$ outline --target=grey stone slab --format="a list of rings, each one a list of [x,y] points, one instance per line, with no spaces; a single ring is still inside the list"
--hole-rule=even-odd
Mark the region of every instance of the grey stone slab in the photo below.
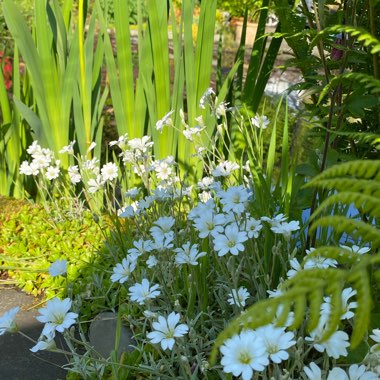
[[[43,351],[32,353],[29,349],[35,344],[18,333],[6,333],[0,336],[0,379],[13,380],[52,380],[65,379],[67,372],[60,367],[67,364],[68,360],[64,355],[60,354]],[[42,330],[43,324],[37,321],[35,317],[38,313],[38,308],[33,307],[38,304],[38,300],[34,297],[26,294],[15,288],[5,286],[0,288],[0,315],[14,307],[19,306],[21,310],[17,315],[16,321],[21,331],[33,339],[38,339]],[[56,341],[58,347],[63,347],[63,339],[59,336]]]

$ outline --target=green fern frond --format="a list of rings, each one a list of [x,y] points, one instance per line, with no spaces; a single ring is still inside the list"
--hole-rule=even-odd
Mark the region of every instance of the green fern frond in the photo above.
[[[318,180],[318,187],[325,189],[335,189],[339,191],[344,191],[348,189],[352,192],[356,192],[380,198],[380,182],[369,180],[364,179],[348,178],[342,178],[336,179],[326,179]]]
[[[354,346],[358,345],[362,340],[364,336],[367,331],[370,321],[370,311],[372,307],[371,286],[367,268],[365,267],[358,270],[351,274],[349,280],[353,282],[353,286],[354,286],[357,292],[356,296],[357,302],[359,306],[355,312],[354,325],[353,332],[351,338],[351,344]]]
[[[304,186],[305,188],[319,186],[319,181],[325,179],[330,179],[335,178],[337,183],[342,179],[336,177],[345,177],[349,176],[354,177],[361,179],[369,179],[375,181],[380,181],[380,160],[355,160],[333,166],[327,169],[317,176]]]
[[[366,30],[362,28],[345,25],[336,25],[331,27],[326,28],[322,31],[316,35],[316,36],[311,42],[311,47],[314,47],[320,40],[329,35],[333,34],[344,33],[356,38],[358,42],[360,42],[366,47],[371,47],[370,54],[376,54],[380,52],[380,41],[374,36]]]
[[[310,233],[314,233],[318,227],[333,227],[335,232],[343,234],[346,233],[356,239],[361,239],[367,242],[371,242],[372,247],[375,248],[380,247],[380,230],[379,230],[364,222],[358,220],[350,219],[346,217],[342,216],[333,215],[323,217],[314,222],[310,228]]]
[[[380,80],[376,79],[371,75],[355,72],[348,72],[334,77],[323,89],[320,94],[317,105],[319,104],[328,93],[333,89],[343,84],[353,84],[360,85],[361,88],[365,88],[370,94],[380,94]]]
[[[310,220],[311,221],[315,220],[321,213],[329,207],[338,204],[344,204],[349,205],[354,204],[357,209],[362,213],[368,214],[373,217],[380,217],[380,204],[379,197],[376,197],[365,194],[358,193],[358,192],[347,191],[337,193],[330,196],[322,202],[316,211],[311,215]]]
[[[321,309],[321,306],[323,302],[324,292],[322,287],[316,287],[316,288],[312,290],[309,294],[309,301],[310,309],[315,311]],[[313,331],[318,325],[319,320],[320,318],[320,314],[315,312],[310,314],[308,326],[309,331]]]

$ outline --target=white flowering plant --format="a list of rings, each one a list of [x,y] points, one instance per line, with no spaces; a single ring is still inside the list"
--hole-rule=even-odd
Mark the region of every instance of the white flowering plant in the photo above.
[[[351,350],[349,335],[361,293],[349,285],[350,281],[342,280],[339,288],[327,288],[327,294],[308,307],[300,295],[305,289],[298,281],[312,279],[317,285],[340,265],[340,261],[311,248],[306,250],[304,230],[308,221],[303,221],[296,208],[295,174],[289,175],[288,131],[284,127],[283,160],[277,182],[274,175],[276,138],[272,139],[266,157],[263,148],[263,131],[270,121],[259,115],[247,122],[241,114],[220,104],[212,91],[207,91],[201,101],[201,108],[208,106],[221,123],[216,135],[209,138],[224,146],[229,134],[226,112],[231,112],[247,141],[254,141],[237,162],[236,152],[227,150],[226,157],[217,150],[201,149],[202,119],[198,118],[199,126],[196,130],[185,128],[184,136],[196,144],[199,154],[195,157],[203,167],[203,175],[196,183],[188,182],[173,157],[156,160],[153,154],[153,144],[148,136],[130,139],[125,135],[109,144],[120,149],[121,167],[111,163],[94,167],[95,160],[78,159],[78,165],[68,172],[71,183],[76,186],[81,182],[87,196],[99,193],[102,208],[104,195],[114,223],[114,229],[107,235],[100,266],[94,265],[93,283],[87,285],[86,294],[73,294],[73,300],[53,301],[59,305],[59,321],[51,321],[50,304],[39,319],[47,324],[33,350],[49,349],[55,330],[64,332],[72,355],[72,370],[95,377],[115,371],[115,367],[128,369],[134,376],[184,378],[229,379],[231,375],[245,380],[253,378],[314,379],[355,374],[369,378],[380,375],[379,359],[377,352],[378,334],[377,330],[365,341],[366,359],[352,365],[347,372],[336,364],[339,359],[343,365]],[[105,310],[117,311],[120,321],[133,335],[132,353],[117,364],[100,358],[87,340],[85,321],[94,316],[93,313]],[[117,185],[123,183],[122,172],[130,172],[139,179],[123,193],[116,195]],[[356,241],[340,249],[367,255],[369,248]],[[37,173],[26,170],[33,162],[24,165],[25,174],[47,176],[47,170],[39,168]],[[64,263],[57,263],[52,269],[53,274],[64,275]],[[268,311],[252,316],[252,310],[267,302]],[[171,126],[170,111],[165,120],[157,125],[158,130]],[[220,360],[208,360],[213,347],[219,348],[213,355],[220,354]],[[74,323],[80,333],[81,341],[75,338],[72,331]],[[4,329],[12,325],[6,315]],[[63,149],[63,153],[72,154],[70,146]],[[84,348],[86,352],[84,361],[79,353]],[[134,360],[131,366],[128,357]]]

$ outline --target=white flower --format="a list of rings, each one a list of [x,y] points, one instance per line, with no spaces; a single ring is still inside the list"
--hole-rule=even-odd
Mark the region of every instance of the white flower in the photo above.
[[[327,355],[332,358],[337,359],[341,356],[348,356],[347,348],[350,344],[348,334],[342,331],[337,331],[332,334],[327,340],[321,341],[324,334],[327,318],[322,313],[318,326],[314,330],[310,332],[310,337],[306,337],[305,340],[313,342],[313,346],[317,351],[322,352],[326,351]]]
[[[255,117],[251,118],[252,125],[258,127],[256,128],[266,129],[268,126],[270,122],[268,118],[266,116],[262,116],[256,115]]]
[[[291,268],[287,273],[288,278],[291,278],[295,276],[298,272],[302,270],[302,266],[301,265],[296,258],[294,258],[289,261]]]
[[[35,353],[36,352],[42,350],[48,350],[53,348],[57,348],[54,340],[55,336],[55,330],[49,329],[49,327],[45,327],[49,325],[48,323],[44,328],[40,337],[36,345],[31,348],[30,351]]]
[[[175,261],[177,265],[186,264],[192,265],[194,266],[198,265],[198,259],[206,255],[206,252],[199,252],[198,249],[198,245],[196,244],[190,246],[190,242],[186,242],[188,243],[183,244],[181,248],[177,248],[173,250],[178,254],[176,254]]]
[[[42,149],[40,145],[39,146],[38,141],[35,140],[27,149],[27,153],[28,153],[33,156],[37,154],[38,154],[42,153]]]
[[[4,334],[6,332],[16,332],[17,330],[17,326],[15,322],[15,318],[20,309],[19,307],[15,307],[5,312],[0,318],[0,336]]]
[[[55,277],[56,276],[63,275],[66,273],[67,269],[67,260],[63,259],[61,260],[57,260],[53,263],[51,265],[48,269],[49,272],[51,276]]]
[[[150,142],[150,136],[144,136],[140,139],[141,138],[135,138],[133,139],[128,141],[128,144],[132,150],[133,149],[137,154],[144,154],[148,152],[151,148],[153,146],[153,142]]]
[[[215,177],[221,177],[219,176],[225,177],[229,176],[233,171],[240,169],[240,166],[237,164],[229,161],[225,161],[221,163],[213,170],[212,171],[212,175]]]
[[[45,176],[46,174],[47,179],[52,180],[58,178],[60,171],[59,167],[57,167],[49,166],[46,171]]]
[[[300,226],[299,225],[299,221],[293,221],[289,222],[283,222],[277,226],[272,226],[271,229],[274,233],[281,234],[287,239],[289,239],[291,235],[292,232],[295,231],[299,230]]]
[[[121,284],[128,280],[129,276],[130,276],[131,272],[133,272],[136,266],[136,262],[130,260],[126,258],[122,259],[122,263],[118,263],[113,269],[113,274],[111,277],[111,281],[114,282],[118,282]]]
[[[325,268],[332,267],[336,267],[338,263],[335,259],[327,258],[324,257],[320,255],[316,255],[311,257],[309,256],[306,257],[304,265],[304,269],[320,268],[324,269]],[[306,250],[307,255],[310,255],[314,250],[315,252],[315,248],[310,248],[310,250]]]
[[[356,245],[348,246],[344,245],[340,245],[340,247],[350,251],[355,254],[363,254],[367,253],[372,249],[369,247],[365,247],[367,246],[361,247],[360,247]]]
[[[37,320],[41,322],[46,324],[44,328],[44,335],[47,336],[51,334],[54,330],[62,333],[63,332],[74,324],[78,314],[69,311],[73,302],[68,298],[61,300],[57,298],[53,298],[47,302],[46,307],[38,310],[41,315],[36,317]]]
[[[172,243],[174,239],[174,232],[170,232],[162,235],[158,235],[158,234],[154,236],[154,240],[153,247],[155,250],[162,251],[173,248],[173,244]]]
[[[224,234],[214,233],[214,249],[218,252],[218,256],[224,256],[229,252],[233,255],[238,255],[239,251],[244,251],[244,243],[248,238],[246,231],[239,231],[238,226],[234,224],[232,225],[228,225],[225,229]]]
[[[59,152],[60,153],[64,153],[73,154],[74,152],[74,148],[73,148],[76,142],[75,140],[69,143],[69,145],[63,147]]]
[[[173,122],[170,116],[174,113],[174,110],[171,110],[161,119],[156,122],[156,129],[161,133],[164,127],[165,126],[169,126],[173,125]]]
[[[356,290],[354,290],[350,287],[351,288],[347,288],[342,291],[342,311],[341,320],[348,319],[352,318],[354,316],[354,312],[350,309],[355,309],[357,306],[357,302],[348,302],[351,297],[357,294]],[[321,306],[321,313],[326,315],[327,317],[330,315],[331,311],[331,297],[324,297],[324,301],[325,301]]]
[[[158,283],[152,286],[151,287],[149,282],[147,279],[143,279],[141,284],[137,283],[129,288],[129,294],[131,298],[131,300],[136,302],[141,305],[142,305],[146,302],[145,301],[149,299],[153,299],[160,295],[159,287]]]
[[[286,350],[296,344],[293,332],[285,332],[285,328],[276,327],[270,323],[269,325],[258,328],[256,332],[263,341],[266,351],[270,358],[273,362],[278,364],[285,360],[289,359],[289,355]]]
[[[247,189],[242,186],[234,186],[228,188],[227,191],[222,191],[218,193],[220,200],[221,204],[223,204],[223,211],[227,213],[231,211],[241,215],[245,210],[245,206],[248,200],[250,195]]]
[[[81,180],[81,176],[79,172],[79,169],[77,165],[73,165],[73,166],[68,167],[68,173],[71,183],[75,184],[80,182]]]
[[[232,373],[233,376],[240,376],[241,374],[243,380],[251,380],[253,375],[253,371],[263,371],[269,362],[265,347],[261,338],[252,330],[244,330],[239,335],[235,335],[231,338],[225,341],[220,350],[223,356],[221,362],[224,372],[228,373]]]
[[[128,133],[126,133],[118,138],[118,140],[109,142],[109,146],[112,146],[117,145],[120,149],[124,150],[126,145],[126,141],[128,140]]]
[[[240,287],[238,290],[234,289],[232,289],[231,293],[227,294],[230,298],[227,300],[230,305],[236,305],[240,307],[244,307],[246,305],[246,301],[250,296],[249,292],[248,291],[245,287]]]
[[[246,233],[247,231],[248,237],[248,238],[252,239],[253,238],[258,238],[260,232],[263,226],[262,225],[260,220],[256,220],[255,218],[251,217],[250,217],[246,220],[245,229]]]
[[[148,267],[148,268],[152,268],[158,264],[158,260],[157,259],[154,255],[150,255],[147,261],[146,262],[146,263]]]
[[[348,370],[348,374],[341,368],[336,367],[330,371],[327,380],[377,380],[379,379],[378,375],[370,371],[366,371],[366,367],[363,365],[359,366],[356,364],[352,364]]]
[[[173,312],[169,314],[167,319],[162,316],[158,316],[158,321],[153,322],[154,331],[147,334],[148,339],[153,343],[160,343],[163,350],[167,349],[172,350],[175,343],[175,339],[183,336],[188,333],[189,329],[186,324],[178,324],[180,319],[180,314]]]
[[[160,161],[162,162],[156,162],[156,164],[154,167],[154,169],[156,173],[157,178],[163,181],[165,181],[169,179],[173,174],[173,170],[171,166],[166,162],[164,161]]]
[[[96,146],[97,144],[95,142],[91,142],[91,143],[87,150],[87,153],[91,152]]]
[[[206,104],[212,95],[215,95],[215,93],[212,88],[207,88],[205,92],[203,94],[200,99],[200,103],[199,105],[201,109],[205,109],[206,105]]]
[[[140,189],[136,187],[135,187],[133,188],[132,188],[125,192],[125,197],[128,197],[132,199],[135,199],[138,195],[140,191]]]
[[[222,227],[225,223],[225,218],[223,214],[216,214],[211,210],[205,209],[204,213],[202,214],[194,220],[194,227],[198,230],[200,238],[205,238],[210,235],[216,233],[223,233],[223,227]]]
[[[260,220],[268,222],[272,227],[278,226],[283,222],[287,220],[287,218],[284,214],[280,213],[272,218],[269,218],[265,216],[260,218],[262,219]]]
[[[320,368],[313,362],[311,362],[309,366],[310,367],[304,366],[303,368],[309,380],[322,380],[322,373]]]
[[[171,233],[172,233],[172,229],[175,223],[175,219],[172,217],[161,217],[153,223],[156,225],[152,227],[151,226],[150,231],[151,235],[156,239],[156,237],[166,236],[167,235]]]
[[[373,328],[372,333],[370,336],[371,339],[378,343],[380,343],[380,329],[374,329]]]
[[[206,128],[203,126],[204,127],[197,125],[195,127],[189,128],[184,129],[182,133],[186,139],[192,142],[194,141],[194,136],[200,136],[201,132]]]
[[[32,168],[31,164],[30,166],[28,162],[29,161],[23,161],[20,166],[19,170],[20,174],[27,175],[36,175],[39,173],[39,169],[37,168]]]
[[[153,247],[153,241],[151,240],[146,240],[140,239],[138,240],[133,242],[134,248],[130,248],[128,251],[129,254],[132,254],[138,256],[136,257],[140,256],[145,253],[148,252],[152,251]]]
[[[90,193],[92,194],[96,192],[103,187],[104,183],[102,180],[102,178],[99,174],[96,178],[96,179],[91,178],[88,182],[89,190]]]
[[[104,182],[109,181],[111,181],[117,178],[118,176],[118,168],[116,164],[112,162],[111,162],[104,165],[103,166],[101,170],[102,179]]]

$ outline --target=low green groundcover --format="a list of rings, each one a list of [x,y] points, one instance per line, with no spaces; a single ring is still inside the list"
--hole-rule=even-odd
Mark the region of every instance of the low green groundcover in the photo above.
[[[90,212],[84,212],[81,217],[67,216],[60,218],[53,218],[43,207],[35,205],[22,203],[21,206],[13,200],[6,201],[2,198],[0,204],[0,270],[6,271],[8,276],[14,280],[23,290],[34,295],[44,294],[48,298],[58,294],[63,296],[66,288],[65,279],[61,276],[53,277],[49,275],[48,270],[51,264],[58,259],[66,259],[68,263],[68,277],[75,293],[84,289],[93,270],[93,266],[99,257],[99,248],[103,240],[103,236],[100,227],[94,220]]]

